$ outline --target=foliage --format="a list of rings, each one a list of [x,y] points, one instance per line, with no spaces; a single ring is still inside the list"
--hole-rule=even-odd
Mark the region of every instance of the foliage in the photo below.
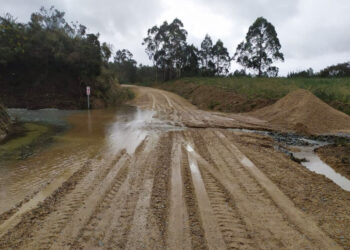
[[[257,72],[258,76],[272,76],[274,77],[278,75],[278,67],[272,66],[273,60],[279,60],[284,61],[284,55],[280,52],[281,46],[275,30],[274,26],[270,23],[263,17],[258,17],[254,23],[250,26],[244,42],[240,43],[237,48],[236,52],[234,56],[238,63],[245,67],[253,70]]]
[[[186,42],[187,36],[187,31],[183,28],[183,24],[180,20],[176,18],[173,22],[169,24],[165,21],[160,27],[154,26],[148,30],[147,35],[144,39],[142,44],[146,46],[146,52],[153,61],[156,69],[160,68],[163,72],[163,80],[171,79],[174,75],[180,77],[182,72],[181,72],[184,65],[185,58],[184,57],[185,51],[187,46]]]
[[[19,23],[9,13],[0,18],[0,83],[7,92],[1,93],[5,96],[4,99],[8,99],[10,95],[16,95],[30,93],[38,95],[49,95],[54,98],[64,91],[74,100],[75,106],[79,106],[85,99],[85,86],[89,85],[94,89],[101,91],[108,91],[115,77],[107,78],[112,74],[102,75],[108,71],[108,61],[112,53],[111,45],[99,42],[99,34],[86,33],[87,28],[83,25],[76,23],[68,23],[65,19],[65,13],[58,10],[53,7],[46,9],[42,7],[39,12],[32,13],[29,23]]]
[[[227,48],[225,48],[222,41],[220,40],[218,40],[212,49],[212,56],[215,67],[215,74],[218,75],[222,75],[222,74],[226,75],[230,66],[230,59],[231,61],[229,54],[227,50]]]
[[[350,77],[350,62],[345,62],[347,63],[342,63],[335,65],[330,66],[320,71],[319,76],[322,77]]]
[[[110,65],[111,67],[116,73],[118,77],[120,83],[132,83],[136,81],[136,74],[137,70],[136,66],[136,62],[133,58],[133,54],[128,50],[124,49],[120,50],[118,50],[115,54],[114,59],[114,63]]]
[[[287,76],[288,78],[303,77],[310,77],[317,76],[314,73],[313,69],[311,68],[309,68],[309,69],[297,72],[290,72]]]

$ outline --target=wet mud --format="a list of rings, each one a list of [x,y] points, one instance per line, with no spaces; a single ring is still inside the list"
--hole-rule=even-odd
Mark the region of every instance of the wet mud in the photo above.
[[[0,249],[29,249],[341,249],[350,247],[350,213],[350,193],[325,177],[315,173],[291,160],[286,154],[276,150],[274,138],[264,135],[224,129],[233,127],[254,129],[265,127],[265,123],[254,118],[198,110],[192,105],[174,94],[150,88],[134,87],[137,94],[132,107],[109,111],[104,110],[73,114],[67,118],[72,128],[57,139],[57,143],[49,150],[24,161],[26,167],[15,166],[5,173],[6,178],[0,181],[4,199],[9,204],[15,204],[22,201],[15,210],[1,203],[0,228]]]

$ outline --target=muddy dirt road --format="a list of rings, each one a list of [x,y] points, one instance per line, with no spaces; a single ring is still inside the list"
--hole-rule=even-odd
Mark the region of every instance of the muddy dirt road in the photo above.
[[[29,249],[337,249],[350,249],[350,192],[345,191],[324,177],[311,172],[274,149],[272,140],[264,136],[230,131],[224,128],[231,127],[262,128],[267,126],[263,121],[243,116],[208,112],[199,110],[180,97],[164,91],[141,87],[133,87],[138,97],[131,103],[139,108],[132,119],[113,124],[104,147],[84,155],[84,163],[54,179],[21,205],[0,215],[0,249]]]

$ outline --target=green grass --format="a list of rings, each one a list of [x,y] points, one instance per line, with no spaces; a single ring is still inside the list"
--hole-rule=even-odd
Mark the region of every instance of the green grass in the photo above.
[[[32,123],[23,123],[24,134],[9,140],[2,144],[0,144],[0,157],[8,159],[9,158],[24,158],[24,154],[27,154],[27,151],[32,147],[34,143],[40,143],[39,138],[49,132],[49,127],[44,125]]]
[[[288,93],[299,88],[308,90],[324,101],[336,108],[350,115],[350,78],[259,78],[237,77],[223,78],[225,77],[192,77],[190,78],[185,78],[178,80],[187,83],[191,83],[215,86],[232,90],[236,93],[251,98],[255,98],[259,97],[273,99],[278,99],[284,96]]]

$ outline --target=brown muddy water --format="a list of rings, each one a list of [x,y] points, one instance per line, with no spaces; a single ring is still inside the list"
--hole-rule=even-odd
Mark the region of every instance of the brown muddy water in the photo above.
[[[89,162],[93,158],[102,160],[116,154],[120,150],[125,148],[129,154],[132,154],[141,141],[151,132],[158,132],[163,130],[180,129],[171,126],[166,122],[155,119],[153,111],[149,111],[141,110],[131,106],[124,106],[118,109],[83,111],[74,112],[55,110],[42,110],[38,112],[33,111],[17,110],[12,112],[20,115],[25,122],[47,122],[52,124],[61,125],[65,123],[69,124],[69,129],[65,133],[54,136],[54,143],[49,145],[41,145],[45,149],[24,160],[19,160],[5,161],[0,158],[0,214],[11,208],[24,199],[32,196],[40,190],[36,202],[40,202],[41,198],[46,196],[45,192],[50,192],[59,186],[66,179],[70,177],[75,171]]]

